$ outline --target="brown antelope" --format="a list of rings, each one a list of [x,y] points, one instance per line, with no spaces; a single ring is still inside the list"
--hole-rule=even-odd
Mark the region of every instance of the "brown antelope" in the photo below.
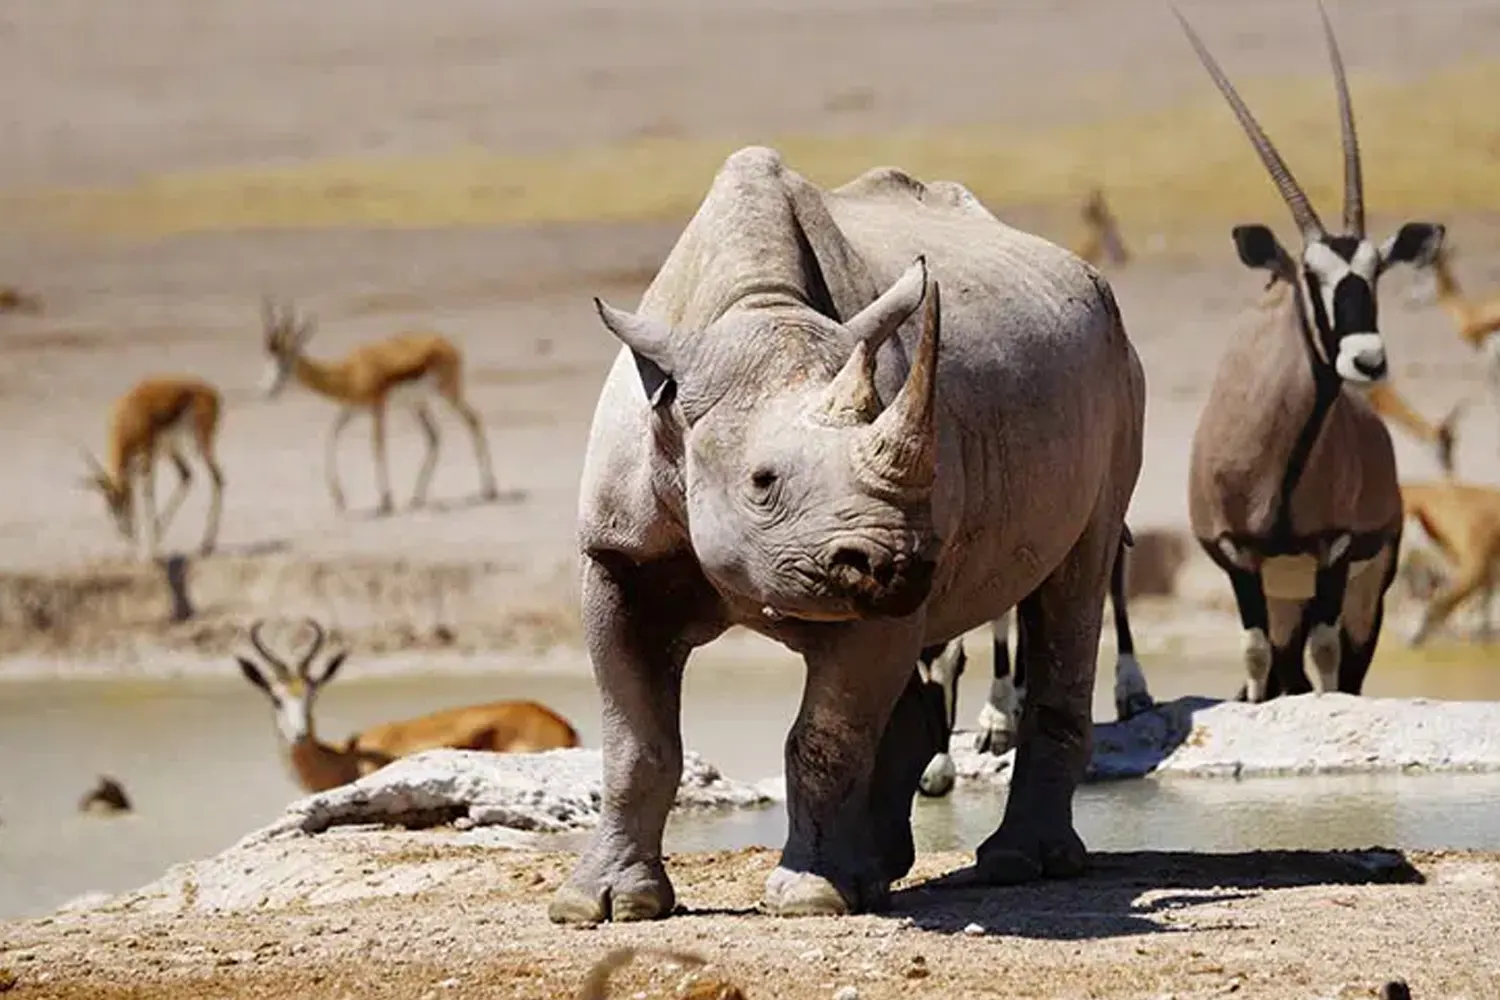
[[[42,313],[42,304],[39,297],[12,286],[0,285],[0,313],[15,312],[35,315]]]
[[[1328,231],[1275,148],[1186,19],[1174,10],[1201,62],[1239,121],[1291,213],[1303,241],[1299,256],[1287,252],[1266,225],[1237,225],[1232,233],[1242,264],[1270,272],[1270,282],[1224,354],[1193,438],[1189,480],[1190,523],[1199,543],[1230,580],[1242,622],[1244,665],[1249,679],[1241,695],[1253,701],[1310,690],[1303,653],[1314,668],[1317,690],[1360,693],[1380,635],[1386,593],[1394,578],[1403,521],[1391,435],[1361,391],[1387,377],[1388,365],[1377,321],[1377,282],[1384,270],[1399,262],[1422,264],[1436,252],[1446,232],[1440,224],[1409,222],[1381,245],[1366,236],[1360,155],[1345,74],[1332,26],[1319,5],[1340,111],[1345,179],[1343,233]]]
[[[441,710],[416,718],[380,724],[349,736],[341,746],[321,742],[316,733],[312,711],[318,693],[335,676],[347,657],[347,649],[329,655],[315,675],[312,668],[327,639],[323,627],[311,618],[304,621],[314,631],[311,644],[293,669],[267,649],[260,635],[264,622],[257,621],[249,628],[249,639],[258,657],[235,656],[243,675],[270,698],[287,763],[303,790],[314,793],[352,782],[401,757],[426,750],[443,748],[508,752],[531,752],[580,746],[578,735],[568,721],[534,700],[505,701]]]
[[[1439,424],[1433,425],[1406,401],[1388,380],[1371,385],[1365,392],[1365,397],[1375,411],[1389,423],[1399,426],[1413,437],[1431,447],[1440,468],[1447,477],[1454,473],[1453,459],[1456,423],[1466,406],[1463,402],[1458,403]]]
[[[1453,248],[1445,246],[1439,250],[1425,271],[1431,281],[1432,295],[1453,320],[1462,339],[1471,347],[1482,352],[1487,362],[1487,370],[1492,379],[1500,379],[1500,294],[1483,299],[1470,299],[1465,295],[1452,271]]]
[[[263,327],[268,361],[262,388],[267,398],[276,398],[290,379],[342,405],[327,441],[325,461],[328,487],[337,510],[346,509],[337,471],[337,443],[342,432],[357,413],[367,410],[372,416],[374,456],[380,500],[377,513],[384,515],[393,511],[386,456],[386,411],[390,403],[409,408],[424,434],[426,450],[411,502],[413,508],[423,507],[439,453],[439,433],[429,405],[434,396],[441,398],[462,420],[471,434],[481,478],[481,498],[491,501],[499,497],[481,418],[462,395],[462,354],[450,340],[434,333],[402,333],[356,348],[339,361],[320,361],[307,356],[304,349],[316,326],[312,317],[299,321],[290,307],[280,312],[269,299],[263,300]]]
[[[1417,523],[1454,570],[1453,576],[1430,597],[1408,642],[1413,646],[1420,645],[1461,603],[1482,592],[1481,636],[1487,640],[1492,636],[1492,602],[1496,586],[1500,579],[1500,490],[1493,486],[1447,481],[1403,483],[1400,488],[1405,516]]]
[[[1104,261],[1117,266],[1124,266],[1130,260],[1116,221],[1105,200],[1102,190],[1094,188],[1081,209],[1081,216],[1085,229],[1085,236],[1074,252],[1089,263],[1096,265]]]
[[[161,537],[183,501],[193,478],[187,454],[194,453],[209,472],[211,499],[200,549],[207,556],[215,546],[221,513],[224,478],[214,453],[222,402],[217,388],[191,375],[144,379],[115,402],[108,431],[107,464],[101,465],[87,449],[81,449],[91,472],[84,485],[102,494],[118,530],[128,541],[136,542],[138,513],[143,526],[141,550],[145,558],[155,558]],[[158,455],[165,450],[178,474],[178,483],[159,520],[155,511],[155,468]]]

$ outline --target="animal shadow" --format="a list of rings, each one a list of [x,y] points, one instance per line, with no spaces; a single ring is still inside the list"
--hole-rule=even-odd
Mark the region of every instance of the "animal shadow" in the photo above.
[[[1236,853],[1159,852],[1150,851],[1091,854],[1089,872],[1075,879],[1051,880],[1010,887],[956,886],[939,879],[902,889],[892,896],[892,914],[911,918],[917,927],[940,933],[960,933],[975,923],[991,934],[1068,941],[1101,939],[1119,936],[1181,932],[1152,918],[1164,912],[1254,897],[1268,891],[1316,885],[1421,884],[1426,880],[1401,852],[1381,849],[1346,851],[1273,850]]]

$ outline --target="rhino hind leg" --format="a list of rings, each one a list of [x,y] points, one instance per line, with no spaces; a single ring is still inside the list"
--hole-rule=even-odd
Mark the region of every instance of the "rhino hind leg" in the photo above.
[[[991,885],[1017,884],[1043,877],[1071,877],[1082,873],[1087,865],[1087,850],[1073,827],[1073,796],[1085,773],[1091,751],[1093,690],[1105,592],[1122,521],[1100,514],[1065,559],[1040,586],[1018,605],[1017,669],[1026,677],[1026,702],[1019,728],[1015,766],[1002,821],[996,831],[978,847],[972,880]]]
[[[705,604],[689,568],[665,563],[636,566],[623,559],[584,556],[582,586],[585,638],[603,703],[603,806],[599,822],[567,881],[553,896],[547,912],[554,923],[577,924],[655,919],[670,915],[675,906],[675,893],[662,861],[662,834],[680,782],[683,756],[680,726],[681,682],[692,631]]]
[[[910,868],[910,808],[921,773],[933,756],[935,743],[923,737],[903,743],[902,736],[927,732],[913,665],[920,651],[920,622],[909,619],[862,622],[806,652],[807,676],[802,704],[786,744],[788,832],[780,863],[767,879],[762,907],[777,916],[836,915],[885,909],[893,872]]]
[[[907,875],[916,859],[911,820],[913,798],[930,777],[931,762],[941,758],[950,761],[945,751],[949,736],[945,718],[937,717],[924,706],[921,679],[914,673],[892,712],[878,748],[871,782],[870,803],[871,830],[882,876],[886,882],[893,882]],[[951,779],[944,794],[952,788]]]

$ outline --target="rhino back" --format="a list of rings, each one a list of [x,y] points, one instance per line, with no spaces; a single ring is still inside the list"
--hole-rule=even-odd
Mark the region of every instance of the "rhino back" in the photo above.
[[[1007,592],[999,601],[1007,604],[1033,588],[1076,540],[1104,492],[1129,498],[1139,471],[1144,415],[1145,373],[1124,329],[1109,285],[1095,269],[1066,249],[998,221],[965,187],[947,182],[924,184],[899,171],[881,168],[828,194],[828,209],[879,285],[890,280],[922,253],[942,291],[943,336],[938,379],[938,403],[943,436],[935,514],[952,553],[935,593],[933,635],[972,627],[996,587]],[[877,383],[886,402],[899,390],[919,332],[910,324],[881,353]],[[944,591],[963,612],[945,622]],[[1013,568],[1002,582],[995,578],[997,564]]]

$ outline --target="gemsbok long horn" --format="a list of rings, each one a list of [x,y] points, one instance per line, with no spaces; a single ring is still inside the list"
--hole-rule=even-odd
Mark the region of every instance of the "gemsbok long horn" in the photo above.
[[[1233,111],[1280,192],[1304,238],[1309,239],[1324,235],[1326,231],[1302,188],[1297,182],[1277,150],[1197,34],[1180,11],[1173,7],[1173,13],[1177,17],[1200,60]]]
[[[1344,201],[1344,225],[1348,234],[1361,237],[1365,236],[1365,226],[1361,160],[1345,69],[1330,20],[1320,0],[1319,8],[1332,67],[1339,104],[1341,127],[1341,143],[1344,161],[1345,184]]]

